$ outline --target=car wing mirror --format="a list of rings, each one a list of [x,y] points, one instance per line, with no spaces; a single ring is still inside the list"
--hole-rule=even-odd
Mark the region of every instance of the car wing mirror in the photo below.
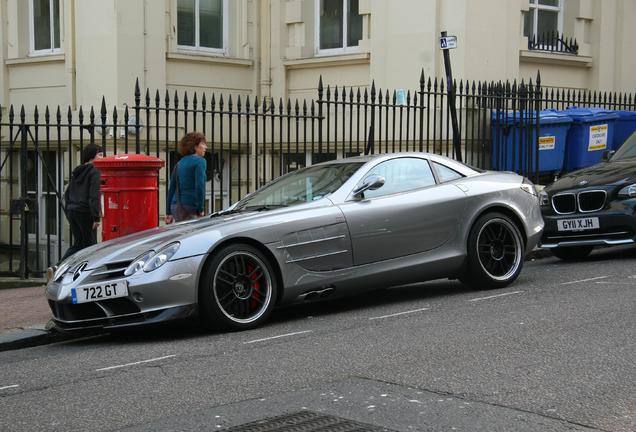
[[[385,177],[378,175],[370,175],[364,179],[362,183],[353,190],[353,196],[360,197],[365,191],[370,190],[375,190],[381,188],[385,183]]]
[[[608,150],[603,152],[602,159],[604,161],[609,161],[611,158],[615,153],[615,151],[613,150]]]

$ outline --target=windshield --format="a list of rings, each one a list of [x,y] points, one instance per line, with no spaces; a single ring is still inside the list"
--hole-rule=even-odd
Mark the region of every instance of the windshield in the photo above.
[[[307,167],[283,176],[240,201],[232,210],[238,210],[254,208],[282,207],[310,202],[320,199],[339,189],[364,163],[343,163]]]
[[[622,145],[617,151],[611,159],[613,160],[619,160],[631,158],[636,156],[636,132],[634,132]]]

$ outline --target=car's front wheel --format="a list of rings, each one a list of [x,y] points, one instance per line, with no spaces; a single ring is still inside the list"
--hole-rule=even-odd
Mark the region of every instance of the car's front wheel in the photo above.
[[[278,288],[276,275],[267,257],[255,247],[245,244],[231,244],[215,252],[213,257],[206,267],[202,280],[199,297],[199,306],[203,323],[205,327],[213,329],[220,328],[232,330],[244,330],[256,327],[263,323],[271,313],[274,306]]]
[[[576,247],[561,247],[555,248],[551,250],[554,256],[560,259],[568,261],[572,261],[582,259],[587,257],[593,250],[593,246],[580,246]]]
[[[468,270],[460,279],[466,284],[478,289],[488,289],[505,287],[514,281],[522,270],[524,251],[524,242],[519,230],[513,221],[506,215],[494,212],[482,215],[475,223],[470,232],[468,240]]]

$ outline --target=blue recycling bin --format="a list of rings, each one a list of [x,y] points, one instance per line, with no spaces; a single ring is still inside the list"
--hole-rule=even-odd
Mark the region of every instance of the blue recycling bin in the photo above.
[[[613,145],[615,120],[620,116],[613,111],[596,108],[569,108],[563,111],[563,112],[572,118],[572,123],[567,135],[565,162],[565,171],[567,172],[593,165],[602,161],[602,155],[606,150],[610,150]]]
[[[508,112],[503,116],[493,112],[492,117],[492,165],[494,170],[500,170],[521,172],[525,168],[533,165],[528,163],[528,158],[534,160],[536,153],[535,146],[537,142],[537,134],[534,125],[536,114],[530,113],[521,121],[518,112]],[[559,172],[563,170],[567,133],[573,120],[567,114],[553,110],[541,110],[539,114],[540,131],[538,137],[539,151],[539,164],[538,169],[539,173],[550,173]],[[533,131],[531,136],[520,128]]]
[[[618,150],[620,147],[631,134],[636,131],[636,112],[632,111],[615,111],[619,118],[615,119],[614,136],[612,150]]]

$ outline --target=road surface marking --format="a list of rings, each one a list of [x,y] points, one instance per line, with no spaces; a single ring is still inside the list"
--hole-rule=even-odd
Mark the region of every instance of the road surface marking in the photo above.
[[[374,320],[387,318],[392,317],[409,314],[425,311],[430,310],[430,309],[431,308],[427,307],[426,308],[422,308],[414,310],[406,311],[392,314],[374,317],[369,318],[369,320]]]
[[[567,285],[585,282],[598,280],[600,279],[604,279],[610,276],[600,276],[598,277],[590,278],[586,279],[573,281],[562,283],[559,285]]]
[[[522,293],[525,291],[515,291],[513,292],[509,292],[490,296],[477,298],[471,299],[467,301],[472,302],[484,300],[501,297],[516,294]]]
[[[616,284],[621,285],[625,285],[634,286],[634,283],[619,282],[605,281],[597,281],[596,284],[609,284],[614,285]]]
[[[264,341],[276,339],[286,337],[303,334],[314,332],[311,330],[306,330],[308,331],[303,331],[284,334],[270,337],[253,340],[245,342],[243,343],[246,344],[250,344]]]
[[[18,385],[10,385],[8,386],[0,387],[0,390],[10,389],[11,388],[16,388],[20,386]]]
[[[170,358],[176,357],[176,355],[167,355],[169,356],[165,356],[136,362],[125,364],[113,366],[97,369],[94,371],[104,371],[109,370],[126,367],[146,363],[153,362]]]

